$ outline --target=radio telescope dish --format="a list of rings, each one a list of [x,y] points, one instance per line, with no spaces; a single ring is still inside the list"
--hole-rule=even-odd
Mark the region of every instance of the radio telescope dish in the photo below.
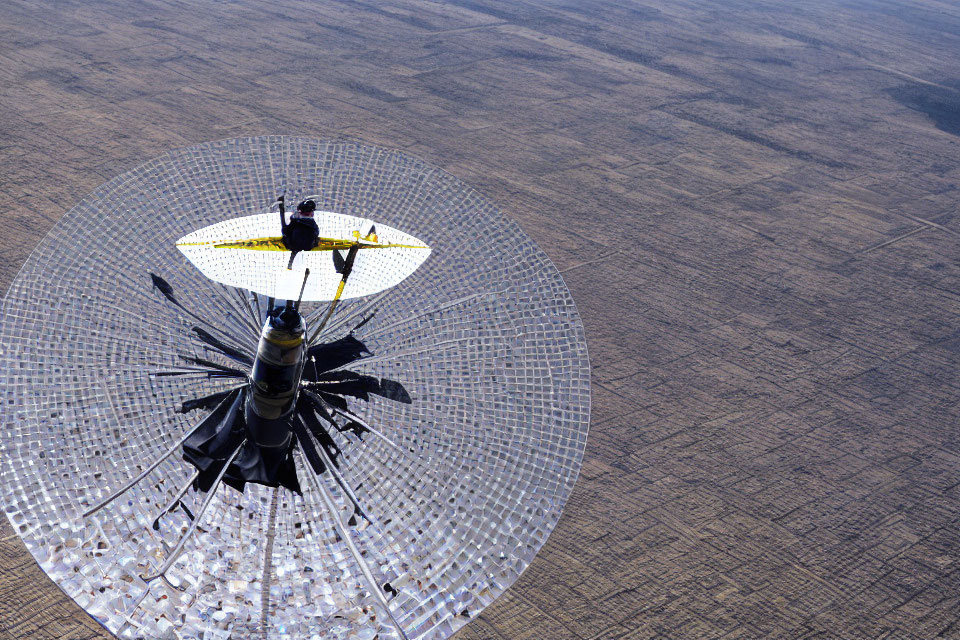
[[[396,151],[355,144],[288,137],[259,137],[211,142],[171,152],[101,186],[64,216],[26,261],[4,300],[0,331],[0,456],[0,493],[9,521],[48,576],[111,632],[128,639],[327,638],[444,638],[469,621],[516,580],[553,530],[579,471],[589,423],[589,368],[580,318],[560,275],[534,242],[484,198],[447,173]],[[386,248],[355,251],[358,289],[347,282],[339,306],[304,300],[301,310],[311,342],[324,355],[307,362],[300,393],[345,418],[314,446],[291,449],[292,475],[275,487],[235,477],[245,453],[203,456],[226,429],[186,438],[199,422],[224,424],[232,402],[255,382],[247,367],[275,298],[292,297],[287,283],[272,291],[249,281],[221,284],[213,272],[196,266],[205,258],[176,245],[199,231],[254,216],[278,215],[269,205],[284,191],[289,201],[311,197],[321,212],[378,224],[378,237],[362,228],[353,240],[407,245],[378,272],[362,266],[369,255],[389,256]],[[326,288],[343,269],[342,256],[313,267]],[[298,290],[315,251],[290,264]],[[348,360],[333,355],[345,344],[353,349]],[[204,490],[203,473],[220,476]]]

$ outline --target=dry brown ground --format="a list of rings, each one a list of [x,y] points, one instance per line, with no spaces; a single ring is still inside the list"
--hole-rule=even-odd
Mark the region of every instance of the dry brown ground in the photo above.
[[[584,318],[593,367],[594,416],[581,478],[559,525],[536,561],[510,591],[456,636],[460,640],[699,638],[960,638],[960,445],[958,414],[960,175],[960,7],[948,2],[678,0],[673,2],[466,0],[448,2],[348,0],[332,2],[38,1],[0,2],[0,291],[51,224],[93,187],[173,147],[224,137],[279,133],[352,138],[406,150],[470,182],[522,224],[560,267]],[[42,575],[4,521],[0,533],[0,638],[80,640],[103,634]]]

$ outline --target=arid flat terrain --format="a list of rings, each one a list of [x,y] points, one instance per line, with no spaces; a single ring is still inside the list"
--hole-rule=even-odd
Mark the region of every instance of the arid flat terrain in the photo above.
[[[503,207],[560,268],[583,316],[592,362],[593,420],[581,477],[554,535],[515,586],[457,635],[458,640],[635,640],[643,638],[960,638],[960,221],[960,6],[951,2],[898,0],[786,1],[382,0],[252,2],[8,0],[0,4],[0,286],[4,291],[33,247],[60,216],[98,185],[171,148],[227,137],[276,133],[353,139],[401,149],[457,175]],[[107,636],[45,577],[3,519],[0,528],[0,639],[77,640]]]

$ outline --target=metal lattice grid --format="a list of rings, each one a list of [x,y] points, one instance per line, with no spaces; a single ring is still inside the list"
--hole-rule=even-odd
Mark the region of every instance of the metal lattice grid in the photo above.
[[[189,465],[172,456],[135,489],[91,518],[80,518],[84,508],[135,476],[197,419],[177,412],[182,400],[230,387],[230,382],[154,376],[184,353],[213,358],[191,331],[192,324],[151,287],[150,272],[174,284],[184,305],[251,346],[257,340],[238,291],[207,279],[174,247],[175,240],[220,220],[266,212],[270,202],[285,188],[289,199],[315,194],[319,209],[374,220],[422,240],[433,249],[427,262],[398,285],[379,294],[344,301],[325,332],[332,336],[345,334],[373,309],[376,317],[356,332],[374,354],[353,366],[359,371],[402,381],[414,399],[410,405],[373,401],[351,407],[409,452],[402,456],[376,439],[343,443],[344,472],[376,523],[348,530],[379,583],[389,585],[390,609],[410,637],[443,638],[453,633],[509,587],[534,557],[555,525],[578,474],[589,422],[589,371],[582,326],[563,279],[534,242],[479,194],[445,172],[396,151],[362,145],[286,137],[260,137],[207,143],[168,153],[99,187],[66,215],[27,260],[5,297],[0,332],[0,387],[3,400],[0,484],[6,515],[42,568],[75,601],[121,638],[396,638],[397,632],[377,609],[357,565],[321,503],[322,492],[305,480],[303,496],[250,484],[244,494],[225,487],[216,494],[198,535],[168,574],[171,582],[144,582],[189,522],[178,510],[158,532],[150,524],[190,475]],[[324,303],[303,303],[307,316],[323,313]],[[351,509],[333,489],[344,523]]]

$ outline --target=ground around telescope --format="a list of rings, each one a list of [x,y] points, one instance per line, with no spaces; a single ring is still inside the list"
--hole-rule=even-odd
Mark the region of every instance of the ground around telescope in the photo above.
[[[352,139],[400,149],[456,175],[502,207],[554,259],[580,309],[593,365],[593,421],[580,479],[551,538],[517,584],[455,636],[460,640],[700,638],[960,638],[960,469],[957,296],[960,273],[960,146],[960,7],[937,1],[643,2],[453,0],[449,2],[375,1],[204,4],[99,2],[12,2],[0,4],[0,222],[0,290],[5,291],[25,258],[58,217],[98,185],[171,148],[228,137],[273,134]],[[0,639],[106,639],[104,632],[41,572],[4,519],[0,519]]]

